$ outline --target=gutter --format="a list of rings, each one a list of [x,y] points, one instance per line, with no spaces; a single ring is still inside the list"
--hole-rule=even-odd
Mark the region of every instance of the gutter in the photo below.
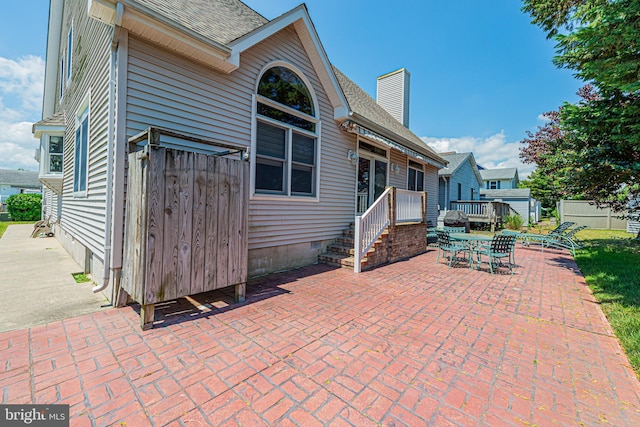
[[[106,174],[107,180],[106,184],[105,217],[104,265],[104,269],[102,283],[93,287],[92,292],[97,293],[103,291],[108,287],[110,280],[110,276],[112,261],[112,250],[111,246],[113,238],[112,231],[113,174],[114,176],[113,165],[114,149],[116,144],[115,137],[115,100],[116,78],[117,47],[124,10],[122,3],[117,3],[116,8],[116,13],[114,30],[111,47],[111,57],[109,81],[108,132],[107,145],[107,159]]]
[[[48,118],[54,114],[56,94],[58,89],[57,80],[57,75],[59,63],[58,58],[62,28],[62,23],[63,9],[64,5],[63,0],[51,0],[50,6],[47,37],[47,46],[45,66],[45,81],[43,97],[42,119]]]

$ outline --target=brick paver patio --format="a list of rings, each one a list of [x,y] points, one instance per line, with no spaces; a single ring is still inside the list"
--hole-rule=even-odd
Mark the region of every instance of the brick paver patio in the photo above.
[[[158,326],[142,333],[135,308],[114,309],[32,328],[0,334],[0,400],[4,403],[70,403],[73,425],[180,426],[262,425],[451,426],[455,425],[524,426],[583,425],[640,426],[640,384],[572,258],[565,252],[518,248],[515,258],[521,266],[513,276],[435,265],[435,251],[358,275],[346,270],[314,266],[274,276],[248,287],[247,304],[227,306],[228,296],[217,294],[156,308]]]

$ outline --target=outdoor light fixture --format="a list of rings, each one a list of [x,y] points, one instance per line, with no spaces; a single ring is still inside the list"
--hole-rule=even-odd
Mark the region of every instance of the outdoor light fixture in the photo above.
[[[396,164],[392,163],[391,165],[391,169],[395,175],[398,175],[400,172],[400,166]]]
[[[356,165],[358,158],[358,157],[357,153],[352,150],[348,150],[347,157],[350,162],[354,165]]]

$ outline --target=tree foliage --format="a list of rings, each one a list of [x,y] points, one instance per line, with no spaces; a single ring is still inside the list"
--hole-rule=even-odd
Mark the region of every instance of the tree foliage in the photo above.
[[[581,100],[575,104],[564,104],[552,120],[553,126],[539,131],[524,141],[527,146],[520,152],[523,158],[543,167],[557,161],[557,169],[564,169],[568,193],[595,200],[600,206],[609,206],[617,210],[625,209],[630,201],[640,197],[640,1],[633,0],[525,0],[523,10],[532,15],[532,21],[557,40],[555,66],[574,70],[577,77],[589,83],[581,92]],[[541,147],[537,145],[540,141],[553,143]]]
[[[42,196],[39,194],[16,194],[7,198],[6,201],[7,210],[12,220],[17,221],[38,221],[41,217],[41,204]]]

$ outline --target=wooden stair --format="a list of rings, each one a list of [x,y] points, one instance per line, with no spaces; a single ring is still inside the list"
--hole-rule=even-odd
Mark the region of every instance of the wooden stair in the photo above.
[[[331,244],[327,245],[327,252],[319,255],[319,262],[327,265],[352,269],[354,268],[354,224],[352,223],[348,229],[343,230],[342,236],[338,238]],[[363,270],[367,267],[368,256],[376,251],[376,247],[380,246],[387,237],[388,233],[386,230],[369,250],[365,256],[361,261],[361,266]]]

